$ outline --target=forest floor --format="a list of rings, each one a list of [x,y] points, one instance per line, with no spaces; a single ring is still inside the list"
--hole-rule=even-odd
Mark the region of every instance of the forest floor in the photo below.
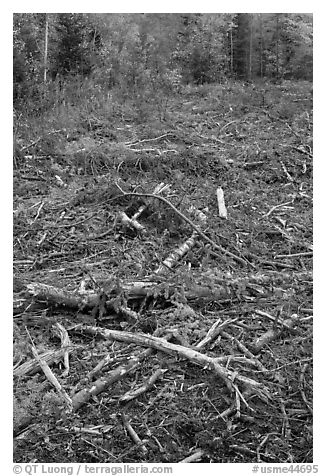
[[[120,105],[111,102],[97,114],[95,109],[78,116],[73,106],[65,110],[66,123],[60,128],[54,119],[21,120],[17,127],[14,172],[14,462],[171,463],[183,461],[222,463],[254,462],[307,463],[313,462],[312,425],[312,342],[313,338],[312,271],[312,84],[305,82],[285,82],[280,85],[229,84],[187,88],[180,94],[157,102]],[[227,219],[220,216],[217,188],[223,188]],[[162,263],[176,249],[169,262]]]

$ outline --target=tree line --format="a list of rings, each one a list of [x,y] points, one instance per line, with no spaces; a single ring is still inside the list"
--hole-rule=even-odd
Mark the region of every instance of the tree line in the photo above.
[[[279,13],[197,14],[138,14],[18,13],[13,15],[13,75],[14,105],[17,109],[33,103],[35,107],[50,107],[53,101],[63,90],[73,96],[77,84],[88,81],[94,89],[105,93],[118,88],[121,94],[136,95],[142,91],[158,89],[167,94],[178,89],[184,84],[200,84],[226,81],[230,78],[251,81],[258,78],[278,81],[284,79],[312,80],[312,14]]]

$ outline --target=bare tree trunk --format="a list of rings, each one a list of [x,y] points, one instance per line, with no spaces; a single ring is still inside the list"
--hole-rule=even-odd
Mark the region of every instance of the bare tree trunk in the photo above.
[[[278,81],[279,77],[279,14],[276,14],[276,78]]]
[[[47,80],[47,74],[48,50],[48,15],[49,14],[45,13],[45,37],[44,56],[44,78],[43,76],[44,85],[46,84]]]
[[[231,26],[229,34],[230,34],[230,72],[232,77],[233,75],[234,66],[233,63],[234,63],[233,56],[234,52],[233,51],[233,33],[232,26]]]
[[[249,52],[248,71],[248,79],[251,80],[252,78],[252,52],[253,34],[253,17],[254,16],[250,15],[250,23],[249,42]]]
[[[260,38],[260,77],[263,78],[263,41],[263,27],[262,14],[259,14],[259,20]]]

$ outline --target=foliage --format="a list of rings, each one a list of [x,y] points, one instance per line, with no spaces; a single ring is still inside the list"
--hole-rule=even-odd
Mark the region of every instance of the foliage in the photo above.
[[[55,53],[51,70],[54,77],[58,74],[62,76],[78,74],[85,76],[90,73],[92,64],[92,56],[94,45],[92,41],[92,30],[91,26],[87,21],[87,17],[81,14],[67,14],[58,14],[56,23],[55,24],[56,32]]]
[[[41,26],[43,14],[15,14],[13,28],[13,72],[14,100],[16,104],[24,97],[33,99],[37,94],[37,86],[40,81],[40,77],[42,66],[42,30]]]

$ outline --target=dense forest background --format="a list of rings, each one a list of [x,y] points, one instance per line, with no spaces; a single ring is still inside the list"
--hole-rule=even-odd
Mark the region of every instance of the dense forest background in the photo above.
[[[185,84],[224,83],[232,78],[247,81],[266,79],[277,81],[288,79],[312,80],[312,14],[253,13],[224,14],[140,14],[98,14],[64,13],[56,14],[34,13],[16,13],[13,18],[14,50],[14,107],[18,110],[26,109],[30,112],[40,112],[61,104],[75,104],[88,98],[100,102],[110,94],[123,101],[128,97],[136,97],[144,102],[156,101],[158,96],[166,96],[178,91]]]

